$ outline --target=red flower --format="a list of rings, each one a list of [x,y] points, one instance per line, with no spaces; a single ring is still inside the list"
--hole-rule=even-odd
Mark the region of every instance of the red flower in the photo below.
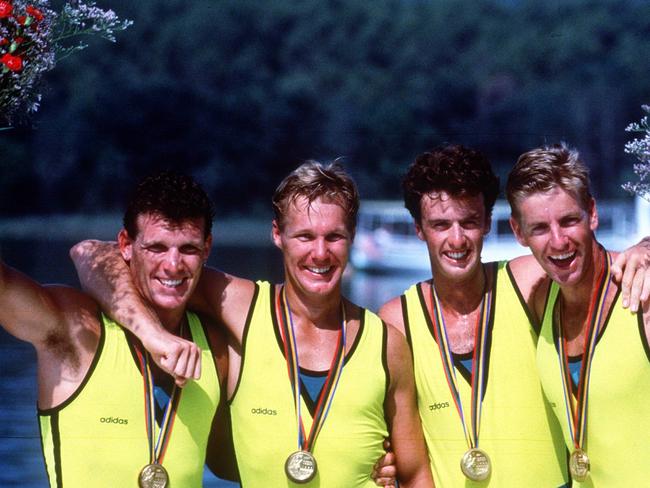
[[[14,42],[17,44],[19,44],[23,42],[24,40],[24,38],[19,36],[19,37],[14,38]]]
[[[0,1],[0,18],[8,17],[12,13],[13,9],[13,7],[11,3],[7,1]]]
[[[41,11],[32,5],[26,7],[26,12],[37,21],[42,21],[44,17]]]
[[[22,57],[12,55],[6,52],[0,59],[0,63],[4,64],[9,70],[14,71],[20,71],[22,68]]]
[[[25,15],[20,15],[22,16],[14,16],[16,20],[17,20],[19,24],[24,25],[25,25],[27,18]]]
[[[9,44],[9,40],[5,38],[1,38],[0,41],[0,46],[6,45]]]

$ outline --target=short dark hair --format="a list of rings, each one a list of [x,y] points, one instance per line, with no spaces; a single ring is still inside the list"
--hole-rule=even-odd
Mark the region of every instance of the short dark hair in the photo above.
[[[444,191],[453,196],[474,196],[482,194],[486,213],[486,217],[490,217],[499,192],[499,179],[492,170],[491,164],[485,155],[479,151],[458,144],[451,144],[437,147],[417,156],[413,164],[409,168],[403,182],[404,204],[417,224],[421,223],[421,209],[420,204],[423,196],[435,191]]]
[[[131,238],[135,239],[138,233],[137,222],[138,215],[147,214],[155,214],[175,223],[180,223],[189,219],[204,218],[204,239],[211,234],[214,207],[206,193],[198,183],[188,175],[166,171],[151,175],[143,179],[136,187],[127,206],[123,219],[123,225]]]
[[[283,229],[288,208],[298,197],[305,197],[309,205],[318,198],[322,198],[326,201],[339,205],[346,212],[346,227],[354,235],[356,227],[357,217],[360,201],[358,191],[354,182],[339,163],[335,161],[328,164],[322,164],[314,160],[310,160],[305,162],[283,179],[277,188],[273,196],[272,201],[275,219],[279,228]]]

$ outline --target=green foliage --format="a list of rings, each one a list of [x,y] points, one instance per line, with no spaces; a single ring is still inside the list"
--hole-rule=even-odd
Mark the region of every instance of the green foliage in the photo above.
[[[625,139],[619,128],[634,117],[640,100],[647,99],[650,67],[650,4],[641,1],[587,0],[550,1],[462,0],[279,0],[263,3],[248,0],[102,1],[134,24],[113,44],[87,50],[61,63],[48,80],[52,89],[29,139],[0,133],[4,143],[22,148],[16,152],[27,156],[30,181],[39,188],[39,205],[51,210],[68,210],[120,208],[124,193],[137,177],[162,167],[186,170],[200,177],[222,209],[241,209],[253,202],[265,205],[281,176],[306,158],[331,159],[340,156],[359,182],[363,197],[398,197],[398,179],[416,154],[441,142],[459,142],[485,149],[503,174],[521,152],[542,143],[564,140],[579,148],[590,165],[597,196],[612,196],[625,176],[620,165]]]

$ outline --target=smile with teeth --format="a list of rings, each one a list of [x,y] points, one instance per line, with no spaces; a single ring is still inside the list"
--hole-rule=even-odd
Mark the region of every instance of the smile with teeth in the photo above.
[[[549,255],[549,259],[554,262],[565,262],[574,258],[576,254],[575,250],[572,252],[567,252],[550,256]]]
[[[330,266],[328,267],[307,267],[308,270],[313,273],[318,274],[325,274],[331,270],[333,268]]]
[[[159,279],[159,282],[165,286],[165,287],[174,288],[179,286],[183,283],[184,279],[178,279],[174,280],[170,279]]]
[[[468,251],[466,250],[464,251],[448,251],[444,254],[448,257],[455,260],[459,260],[464,258],[468,255]]]

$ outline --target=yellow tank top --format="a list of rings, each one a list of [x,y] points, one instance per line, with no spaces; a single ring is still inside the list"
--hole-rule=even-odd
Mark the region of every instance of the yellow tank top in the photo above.
[[[650,397],[650,351],[645,335],[641,314],[632,314],[621,306],[617,296],[596,343],[591,370],[588,398],[586,441],[584,448],[589,457],[591,467],[589,479],[581,483],[574,481],[572,486],[597,487],[639,487],[648,485],[648,460],[650,456],[650,417],[648,413],[648,401]],[[562,427],[567,448],[572,451],[574,447],[570,437],[560,373],[559,358],[555,343],[557,327],[554,323],[553,311],[559,294],[559,285],[552,283],[547,301],[537,353],[537,361],[544,391]]]
[[[498,271],[488,332],[488,359],[487,382],[484,395],[480,428],[479,447],[487,453],[492,463],[492,477],[482,482],[473,482],[465,478],[460,469],[461,456],[468,450],[461,422],[445,377],[438,345],[434,338],[421,284],[413,285],[401,298],[407,337],[413,356],[419,410],[431,463],[431,468],[436,486],[447,487],[469,486],[484,487],[557,487],[566,483],[565,452],[560,431],[545,403],[535,365],[535,348],[536,336],[504,263],[498,263]],[[471,386],[456,367],[455,369],[467,422],[469,418]]]
[[[102,316],[102,330],[97,352],[85,379],[74,394],[58,407],[38,411],[44,458],[50,484],[52,488],[85,487],[100,488],[137,487],[140,470],[149,462],[144,407],[143,380],[133,347],[129,342],[123,329],[107,317]],[[193,313],[187,313],[192,340],[202,349],[202,374],[199,380],[191,382],[183,388],[169,444],[163,462],[170,478],[171,486],[179,488],[202,487],[205,452],[212,419],[220,396],[220,386],[213,356],[200,321]]]
[[[299,485],[290,482],[284,472],[286,458],[298,449],[298,432],[294,401],[274,308],[274,287],[268,283],[258,282],[244,333],[241,371],[237,386],[230,404],[235,451],[243,487],[295,487],[299,486],[329,488],[374,487],[370,477],[373,465],[383,453],[382,443],[387,434],[383,405],[388,381],[385,355],[386,329],[377,316],[365,310],[360,329],[354,344],[348,350],[344,366],[329,413],[315,444],[313,453],[318,467],[316,476],[310,483]],[[301,408],[305,430],[309,431],[312,420],[307,404],[302,400]]]

